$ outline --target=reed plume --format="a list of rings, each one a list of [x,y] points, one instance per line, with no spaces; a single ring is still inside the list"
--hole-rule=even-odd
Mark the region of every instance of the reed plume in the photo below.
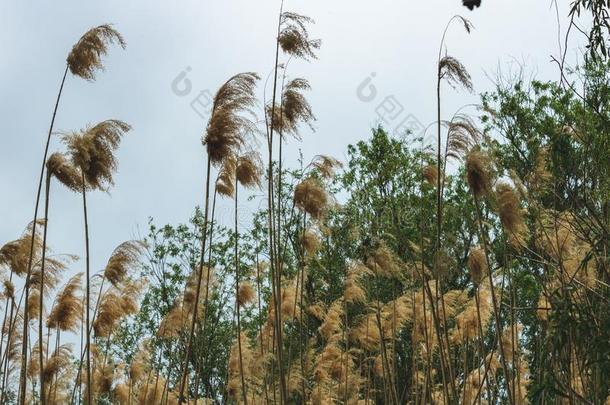
[[[72,74],[80,77],[86,80],[93,81],[95,78],[96,71],[104,69],[101,58],[107,54],[109,45],[117,43],[121,48],[125,49],[126,43],[120,33],[109,24],[105,24],[93,28],[86,32],[73,47],[67,58],[67,64]]]
[[[319,237],[317,233],[312,229],[307,229],[309,230],[304,231],[300,238],[300,242],[303,249],[310,256],[315,254],[320,248],[321,242]]]
[[[118,164],[115,155],[117,149],[124,134],[131,130],[131,126],[119,120],[110,119],[99,123],[93,126],[89,126],[79,131],[63,134],[62,139],[67,148],[72,164],[81,172],[81,176],[84,180],[82,187],[88,190],[95,190],[108,191],[109,187],[113,185],[113,176]]]
[[[311,90],[308,80],[301,78],[296,78],[285,84],[282,90],[281,106],[272,107],[270,104],[267,108],[267,114],[277,114],[269,120],[274,124],[274,130],[278,132],[282,137],[288,134],[298,138],[298,132],[300,124],[303,123],[313,129],[312,124],[315,119],[311,106],[305,97],[301,92]]]
[[[297,207],[301,209],[315,219],[321,219],[325,212],[328,204],[328,196],[320,181],[312,177],[311,177],[304,180],[295,187],[294,194],[294,200]]]
[[[371,252],[367,260],[366,264],[376,275],[389,278],[396,278],[399,276],[401,265],[402,265],[400,261],[392,251],[383,243],[379,243],[379,246]]]
[[[473,87],[470,75],[462,63],[456,58],[449,56],[445,56],[440,60],[439,69],[441,78],[446,80],[450,85],[454,86],[459,85],[469,91],[473,91]]]
[[[67,386],[59,387],[59,385],[65,384],[66,381],[59,377],[71,376],[72,368],[71,369],[72,362],[72,351],[70,345],[61,345],[55,349],[55,350],[45,363],[43,370],[43,378],[49,388],[40,394],[46,396],[46,402],[52,404],[57,403],[57,396],[59,390],[60,398],[64,398],[64,392]]]
[[[509,243],[516,247],[523,245],[527,230],[523,217],[523,212],[520,206],[520,200],[516,190],[506,183],[500,183],[496,188],[496,196],[498,207],[498,213],[503,226],[508,236]]]
[[[42,239],[40,233],[35,229],[35,225],[31,222],[23,233],[18,239],[5,243],[0,249],[0,266],[6,268],[15,275],[21,277],[27,274],[28,270],[28,266],[30,255],[35,263],[40,260],[42,244]],[[43,225],[47,222],[44,220],[37,220],[38,225]]]
[[[139,259],[145,247],[144,242],[136,240],[122,242],[112,253],[108,261],[104,270],[104,278],[110,282],[115,287],[119,286],[125,279],[132,267],[138,264]]]
[[[372,275],[374,273],[368,268],[361,264],[353,264],[348,269],[344,284],[344,298],[347,303],[367,303],[367,294],[364,285],[364,277]]]
[[[451,121],[447,123],[447,143],[445,147],[445,160],[452,158],[458,160],[463,158],[480,143],[483,136],[481,132],[473,121],[472,118],[464,114],[456,114]]]
[[[432,185],[436,185],[438,178],[439,175],[438,170],[436,165],[428,165],[423,168],[422,172],[423,176],[427,183],[431,184]]]
[[[479,285],[487,273],[488,269],[484,251],[481,247],[477,247],[470,250],[468,257],[468,268],[471,280],[477,285]]]
[[[235,154],[246,142],[245,136],[255,131],[255,126],[248,115],[253,116],[254,114],[252,109],[256,102],[254,91],[256,84],[259,79],[258,75],[251,72],[236,74],[220,87],[214,98],[211,117],[208,122],[203,142],[210,160],[215,165],[219,165],[228,157]]]
[[[248,189],[259,187],[261,186],[262,170],[263,164],[260,155],[256,152],[250,152],[240,155],[237,159],[235,173],[236,181],[244,187]]]
[[[232,198],[234,194],[236,185],[235,186],[235,182],[236,170],[237,162],[235,157],[231,155],[225,158],[220,168],[216,182],[215,191],[220,195],[228,198]]]
[[[56,152],[49,157],[46,164],[46,168],[51,177],[55,178],[62,184],[72,191],[79,192],[82,190],[82,185],[81,176],[78,169],[64,156],[66,155]]]
[[[248,282],[243,282],[239,287],[237,294],[237,301],[239,306],[241,307],[251,303],[256,299],[256,292],[252,284]]]
[[[318,155],[312,160],[311,165],[312,167],[317,174],[324,179],[331,180],[335,178],[337,170],[343,167],[343,164],[338,160],[330,156],[324,155]]]
[[[468,184],[474,195],[479,198],[486,194],[490,191],[491,183],[490,162],[489,158],[485,153],[478,149],[475,149],[468,153],[466,160],[466,176]]]
[[[306,16],[291,12],[281,13],[280,23],[281,29],[279,33],[278,40],[279,45],[284,52],[288,55],[307,60],[316,58],[315,51],[321,47],[321,41],[317,39],[310,39],[307,24],[314,23],[313,19]]]

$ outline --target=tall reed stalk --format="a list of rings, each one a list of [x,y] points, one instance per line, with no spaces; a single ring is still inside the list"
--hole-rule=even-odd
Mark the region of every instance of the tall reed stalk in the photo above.
[[[26,370],[28,351],[28,332],[29,328],[28,311],[28,307],[30,287],[30,280],[34,251],[34,241],[38,216],[39,205],[44,177],[45,167],[56,116],[64,86],[68,71],[69,65],[66,65],[60,84],[54,107],[45,145],[35,200],[34,216],[32,224],[32,233],[30,247],[30,256],[28,260],[27,273],[25,280],[25,305],[23,315],[23,322],[22,353],[18,403],[24,405],[26,396]]]

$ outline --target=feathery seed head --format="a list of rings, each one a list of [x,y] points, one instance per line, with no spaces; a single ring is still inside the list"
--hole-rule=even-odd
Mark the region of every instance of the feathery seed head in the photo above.
[[[326,179],[330,179],[335,178],[336,170],[342,167],[342,163],[338,160],[332,157],[325,155],[318,155],[313,159],[311,164],[313,168],[322,178]]]
[[[431,185],[436,186],[437,184],[438,174],[438,170],[436,165],[428,165],[423,168],[423,177],[426,181],[428,183]]]
[[[86,186],[90,189],[96,189],[107,191],[109,186],[113,184],[113,173],[117,167],[117,163],[114,153],[118,147],[121,139],[125,133],[132,129],[129,125],[119,120],[107,120],[77,132],[63,134],[62,140],[67,146],[73,165],[81,171],[85,178]]]
[[[256,102],[254,94],[254,89],[259,77],[256,73],[247,72],[235,75],[222,85],[215,95],[211,114],[203,141],[212,164],[219,165],[229,156],[238,154],[239,149],[245,144],[245,136],[255,131],[255,123],[246,115],[254,115],[252,109]]]
[[[317,233],[312,229],[308,229],[301,235],[300,240],[302,246],[305,252],[310,256],[315,254],[318,250],[320,246],[320,239]]]
[[[468,257],[468,267],[471,279],[475,284],[479,285],[488,271],[488,267],[484,250],[480,247],[475,247],[470,250]]]
[[[242,307],[248,304],[253,302],[256,298],[256,293],[254,288],[251,283],[245,282],[240,284],[237,296],[237,301],[239,306]]]
[[[471,190],[476,197],[480,197],[486,194],[490,188],[490,166],[491,164],[488,156],[477,148],[469,153],[466,158],[466,171],[467,181]]]
[[[52,309],[47,321],[48,328],[56,328],[62,331],[76,331],[79,326],[83,305],[82,298],[77,295],[82,288],[82,279],[83,273],[78,273],[70,279],[61,292],[57,295],[56,302]]]
[[[306,24],[314,23],[313,19],[305,16],[290,12],[284,12],[281,17],[281,23],[282,27],[278,39],[280,46],[285,53],[291,56],[307,60],[316,58],[315,51],[321,47],[321,40],[314,40],[310,39]]]
[[[439,71],[441,78],[446,78],[447,82],[453,87],[460,85],[470,92],[474,91],[470,75],[463,64],[456,58],[450,56],[446,56],[441,59],[439,66]]]
[[[86,32],[73,47],[67,58],[67,63],[71,73],[86,80],[93,81],[97,70],[103,70],[103,66],[101,57],[107,54],[108,49],[108,45],[116,43],[124,49],[126,44],[120,33],[107,23],[93,28]]]
[[[62,153],[54,153],[47,159],[46,166],[48,173],[69,189],[75,192],[80,192],[82,189],[82,180],[78,169],[71,164]]]
[[[139,258],[145,248],[145,244],[143,241],[133,240],[124,242],[121,244],[114,250],[109,259],[104,270],[104,276],[112,285],[116,287],[123,282],[130,269],[137,265]]]
[[[263,165],[259,154],[255,152],[251,152],[238,157],[235,172],[237,180],[243,187],[250,188],[254,188],[260,185],[262,174],[262,169]]]
[[[315,219],[321,219],[324,213],[325,213],[328,202],[328,196],[325,190],[322,186],[319,181],[312,177],[311,177],[296,185],[294,193],[294,199],[296,206],[310,215]]]
[[[509,235],[509,240],[512,244],[517,245],[521,242],[524,236],[526,229],[523,218],[523,212],[520,207],[520,199],[515,189],[506,183],[501,183],[496,188],[496,195],[498,206],[498,211],[502,224]]]

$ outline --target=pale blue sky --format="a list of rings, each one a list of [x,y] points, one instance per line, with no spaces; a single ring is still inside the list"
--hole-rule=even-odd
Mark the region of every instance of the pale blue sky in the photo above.
[[[146,230],[147,217],[154,216],[158,224],[186,221],[202,199],[204,155],[200,140],[205,123],[188,105],[201,89],[213,91],[230,76],[241,71],[255,71],[265,78],[272,68],[278,1],[264,0],[105,1],[101,2],[66,1],[38,2],[3,0],[0,4],[0,98],[0,191],[0,244],[17,237],[32,217],[36,179],[52,108],[68,51],[81,34],[94,25],[113,23],[129,43],[126,52],[113,47],[105,61],[106,69],[93,84],[71,76],[67,81],[56,123],[56,130],[71,130],[108,118],[122,119],[135,128],[124,140],[118,153],[120,163],[115,185],[110,195],[97,192],[90,197],[92,269],[100,270],[115,245]],[[387,96],[394,96],[404,107],[404,114],[412,114],[427,125],[435,116],[435,64],[443,28],[450,17],[459,12],[471,20],[476,28],[469,36],[457,25],[451,28],[447,43],[449,53],[462,61],[471,72],[476,92],[490,90],[499,65],[506,71],[518,61],[527,64],[526,71],[542,79],[558,78],[557,67],[550,62],[550,54],[558,55],[557,20],[550,1],[521,0],[501,1],[484,0],[481,8],[470,13],[458,0],[377,0],[286,0],[286,9],[311,16],[318,22],[311,30],[312,36],[323,39],[318,62],[291,62],[288,75],[308,78],[314,90],[308,95],[318,119],[315,134],[304,130],[302,144],[292,140],[286,148],[293,161],[299,147],[307,160],[320,152],[344,159],[347,144],[369,137],[370,128],[380,121],[375,108]],[[83,255],[81,199],[55,184],[51,209],[49,236],[54,251]],[[449,115],[461,105],[479,101],[477,96],[457,93],[446,86],[443,110]],[[171,82],[187,66],[193,89],[190,95],[180,97],[172,92]],[[355,90],[373,72],[377,98],[367,103],[358,98]],[[232,214],[228,204],[218,210],[228,223]],[[560,10],[562,24],[567,24],[567,3]],[[574,61],[575,52],[569,52],[568,61]],[[61,147],[55,141],[51,150]]]

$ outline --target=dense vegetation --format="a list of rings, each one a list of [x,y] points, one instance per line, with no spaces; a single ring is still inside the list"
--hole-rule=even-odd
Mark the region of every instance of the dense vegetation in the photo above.
[[[271,91],[262,121],[255,113],[257,73],[236,74],[218,89],[202,140],[207,161],[205,197],[186,224],[162,225],[151,219],[145,240],[120,243],[101,273],[90,274],[86,195],[97,190],[109,190],[118,164],[113,154],[131,126],[113,119],[62,136],[63,150],[51,153],[53,122],[49,128],[34,217],[22,235],[0,247],[0,265],[4,270],[4,314],[0,344],[1,403],[96,403],[141,404],[214,403],[478,404],[487,403],[610,404],[610,286],[608,231],[610,224],[610,77],[603,36],[605,9],[580,0],[570,14],[593,11],[593,29],[582,65],[568,70],[561,61],[561,82],[528,82],[518,78],[481,96],[481,105],[446,118],[439,115],[445,84],[470,91],[470,76],[460,61],[440,51],[438,63],[438,120],[426,133],[395,139],[381,127],[374,128],[369,139],[349,146],[345,163],[323,155],[286,164],[286,148],[297,148],[300,129],[316,119],[304,95],[310,88],[306,79],[290,79],[281,58],[314,59],[321,42],[309,37],[310,18],[281,10]],[[49,254],[46,219],[56,182],[80,196],[85,220],[85,274],[66,276],[65,271],[76,256]],[[93,81],[110,44],[126,45],[118,32],[106,24],[92,29],[79,40],[68,57],[55,110],[68,74]],[[215,210],[220,198],[234,203],[234,226],[218,224]],[[238,211],[238,202],[258,196],[264,191],[259,210],[248,214]],[[265,140],[265,151],[253,150],[250,135]],[[456,16],[452,21],[471,29],[468,20]],[[241,215],[252,219],[247,227],[242,226]],[[65,342],[79,340],[78,348]]]

